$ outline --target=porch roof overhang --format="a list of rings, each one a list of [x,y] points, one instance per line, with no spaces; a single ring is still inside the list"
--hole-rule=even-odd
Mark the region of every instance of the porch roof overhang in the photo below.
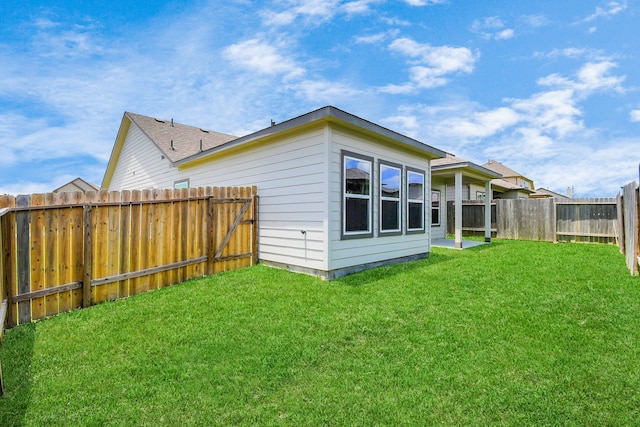
[[[431,169],[432,178],[454,179],[457,172],[462,173],[463,181],[468,182],[476,182],[485,183],[497,178],[501,178],[503,176],[498,173],[470,162],[466,161],[465,162],[453,163],[438,165],[433,165]]]

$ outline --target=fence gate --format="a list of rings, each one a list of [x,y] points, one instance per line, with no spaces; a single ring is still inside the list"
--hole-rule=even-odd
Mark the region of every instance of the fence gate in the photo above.
[[[242,267],[248,259],[252,264],[257,264],[257,238],[253,234],[257,219],[257,198],[251,193],[250,188],[226,188],[220,190],[220,194],[214,195],[212,201],[213,219],[218,225],[215,229],[215,235],[213,236],[211,250],[213,252],[210,256],[214,267],[213,272],[231,270]]]

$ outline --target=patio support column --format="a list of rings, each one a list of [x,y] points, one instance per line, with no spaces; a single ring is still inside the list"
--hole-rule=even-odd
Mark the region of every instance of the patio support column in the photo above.
[[[492,195],[491,182],[487,180],[485,191],[485,242],[490,243],[491,241],[491,205]]]
[[[455,248],[462,249],[462,172],[456,172],[455,175]]]

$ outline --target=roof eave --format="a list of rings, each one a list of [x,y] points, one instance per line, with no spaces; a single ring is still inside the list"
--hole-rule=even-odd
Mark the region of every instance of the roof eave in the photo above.
[[[451,173],[459,170],[462,174],[471,172],[475,178],[479,178],[485,180],[489,180],[501,178],[503,176],[496,172],[483,167],[471,162],[460,162],[456,163],[432,166],[431,171],[432,171],[432,175],[437,176],[439,171]]]
[[[122,150],[126,136],[132,122],[131,117],[125,112],[122,119],[110,156],[101,185],[101,188],[105,189],[109,187],[117,162]]]
[[[327,106],[288,120],[212,148],[175,162],[175,166],[183,166],[189,163],[201,160],[222,151],[260,139],[296,129],[317,122],[324,121],[330,123],[337,123],[382,136],[386,139],[396,141],[424,153],[431,159],[445,157],[445,152],[416,140],[358,117],[332,106]]]

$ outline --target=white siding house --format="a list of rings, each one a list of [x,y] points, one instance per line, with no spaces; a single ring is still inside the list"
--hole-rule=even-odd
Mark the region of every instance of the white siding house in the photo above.
[[[214,186],[257,186],[259,197],[259,262],[330,279],[374,266],[427,257],[430,251],[430,161],[445,155],[442,151],[333,107],[328,106],[240,138],[130,113],[124,115],[102,185],[105,190]]]

